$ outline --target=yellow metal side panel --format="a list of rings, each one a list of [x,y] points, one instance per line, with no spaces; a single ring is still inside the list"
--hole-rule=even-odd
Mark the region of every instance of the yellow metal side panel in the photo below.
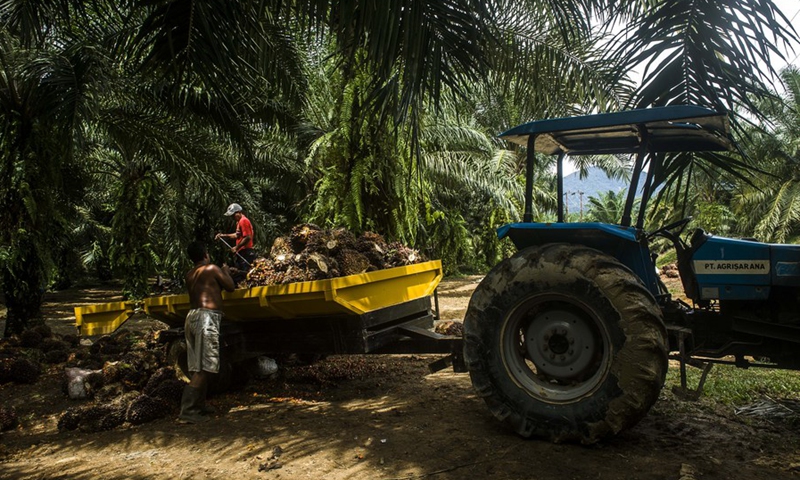
[[[146,313],[151,316],[164,322],[173,327],[182,326],[184,322],[185,317],[188,312],[190,303],[188,294],[177,295],[149,297],[144,300],[144,308]]]
[[[419,264],[324,280],[240,289],[230,292],[223,292],[224,310],[229,321],[250,321],[271,318],[288,318],[348,314],[359,314],[393,305],[432,294],[442,277],[441,261],[437,260]],[[152,316],[174,326],[180,325],[190,309],[188,294],[145,298],[145,311]]]
[[[354,313],[361,314],[432,294],[443,277],[441,261],[436,260],[428,262],[383,270],[357,275],[332,279],[333,297],[335,302],[344,306]]]
[[[76,317],[76,324],[79,328],[82,335],[92,336],[112,333],[130,317],[134,312],[133,306],[131,302],[114,302],[110,303],[77,307],[74,309]]]

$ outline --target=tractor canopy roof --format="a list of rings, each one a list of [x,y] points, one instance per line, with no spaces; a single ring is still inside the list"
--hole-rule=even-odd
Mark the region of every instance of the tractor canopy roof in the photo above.
[[[540,120],[520,125],[499,135],[519,145],[527,146],[529,136],[535,136],[535,151],[546,154],[560,154],[583,155],[633,153],[640,152],[642,139],[647,139],[647,152],[686,152],[731,150],[733,146],[726,114],[698,106],[665,106],[619,112]]]

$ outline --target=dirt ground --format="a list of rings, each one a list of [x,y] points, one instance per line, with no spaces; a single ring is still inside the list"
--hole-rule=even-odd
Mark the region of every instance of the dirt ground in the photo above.
[[[429,375],[427,365],[439,357],[432,355],[329,357],[302,374],[282,375],[276,379],[251,382],[244,390],[213,397],[209,402],[221,412],[210,424],[181,425],[171,417],[137,426],[125,426],[101,433],[59,432],[56,426],[60,413],[78,401],[67,400],[60,388],[64,366],[50,368],[34,385],[0,385],[0,405],[14,406],[21,422],[16,429],[0,434],[0,478],[38,479],[252,478],[257,479],[490,479],[761,479],[794,478],[800,474],[800,433],[791,424],[735,415],[732,410],[706,402],[681,402],[666,389],[648,416],[636,427],[593,447],[521,439],[494,419],[472,389],[468,375],[444,371]],[[49,294],[45,308],[49,325],[59,332],[74,333],[73,305],[114,300],[115,290],[92,288]],[[442,319],[462,319],[478,277],[444,281],[438,292]],[[128,328],[153,328],[155,321],[136,320]]]

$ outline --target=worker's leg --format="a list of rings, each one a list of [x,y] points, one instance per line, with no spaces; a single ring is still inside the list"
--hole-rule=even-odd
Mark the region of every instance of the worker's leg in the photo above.
[[[208,375],[209,376],[208,372],[202,371],[194,372],[190,380],[189,386],[199,389],[207,388],[208,379]]]
[[[204,371],[194,373],[188,386],[195,388],[199,391],[199,397],[197,405],[200,409],[200,413],[204,415],[208,415],[216,413],[216,411],[213,407],[207,406],[206,402],[209,382],[211,373]]]
[[[190,382],[184,388],[181,403],[181,412],[179,416],[179,421],[191,423],[200,423],[208,420],[207,414],[213,413],[213,409],[209,409],[205,404],[208,382],[208,372],[201,371],[199,372],[193,372]]]

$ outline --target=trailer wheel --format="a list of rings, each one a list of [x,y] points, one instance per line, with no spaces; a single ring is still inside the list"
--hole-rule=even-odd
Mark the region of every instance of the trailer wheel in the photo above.
[[[484,279],[473,294],[464,322],[464,355],[473,385],[497,418],[506,422],[522,437],[545,437],[553,441],[578,441],[588,444],[632,426],[644,416],[657,399],[667,371],[666,332],[659,307],[637,276],[614,258],[595,250],[581,246],[562,244],[549,244],[523,250],[496,266]]]
[[[187,350],[186,342],[185,338],[176,338],[169,343],[167,350],[167,364],[175,370],[177,378],[187,383],[190,381],[191,375],[188,369]],[[234,368],[223,349],[221,353],[220,364],[218,373],[210,376],[208,390],[212,393],[220,393],[229,390],[234,380]]]

